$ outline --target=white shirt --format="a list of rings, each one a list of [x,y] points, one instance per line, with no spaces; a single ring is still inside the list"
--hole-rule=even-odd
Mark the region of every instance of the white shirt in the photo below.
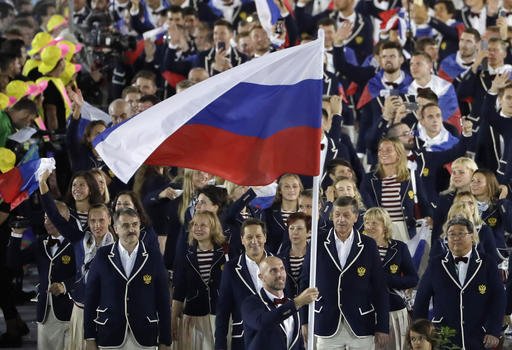
[[[258,264],[245,254],[246,263],[253,283],[254,284],[256,293],[257,293],[261,290],[262,286],[261,280],[259,279],[258,275],[260,270]]]
[[[60,247],[56,245],[53,245],[50,249],[50,253],[53,258]],[[64,239],[65,238],[61,235],[57,237],[49,236],[49,238],[56,239],[58,239],[59,240],[61,245],[62,245]],[[47,295],[48,301],[48,303],[52,308],[53,304],[53,300],[51,297],[51,293],[48,292],[48,297]],[[64,284],[64,283],[61,283],[64,285],[64,289],[66,292],[66,288]]]
[[[466,263],[462,262],[462,261],[457,263],[455,266],[458,273],[459,281],[461,286],[463,286],[466,278],[468,268],[471,255],[471,249],[470,252],[463,256],[468,258],[468,262]],[[455,256],[453,256],[454,258],[455,260]]]
[[[285,319],[282,323],[284,327],[286,332],[287,342],[287,347],[289,347],[293,339],[294,320],[292,315],[289,316],[289,317]],[[263,289],[268,297],[272,302],[276,299],[281,299],[281,298],[268,291],[264,288]],[[278,308],[283,305],[280,304],[275,306],[278,307]]]
[[[131,254],[123,247],[121,243],[118,243],[118,248],[120,255],[121,262],[124,270],[127,277],[130,277],[132,271],[134,266],[137,255],[137,253],[139,246],[139,242],[134,249],[131,253]]]
[[[349,236],[344,242],[340,239],[338,237],[335,232],[335,239],[336,247],[338,254],[339,260],[342,268],[344,268],[353,243],[354,238],[354,234],[353,230],[352,230]]]
[[[431,75],[431,80],[424,86],[419,85],[415,79],[409,86],[408,93],[412,95],[417,96],[417,88],[429,88],[439,97],[445,94],[450,88],[452,84],[436,75]]]
[[[487,22],[487,11],[485,5],[481,10],[478,17],[472,17],[471,15],[471,11],[468,12],[468,21],[471,25],[471,27],[477,30],[480,34],[481,35],[485,34],[486,30]]]
[[[50,252],[52,257],[55,256],[56,253],[59,248],[59,246],[55,245],[50,248]],[[64,238],[61,234],[60,236],[56,237],[50,237],[53,239],[57,239],[59,240],[61,245],[62,245]]]
[[[342,23],[344,21],[348,21],[352,23],[353,24],[355,23],[356,19],[357,16],[355,10],[351,15],[347,16],[345,16],[340,12],[338,12],[338,17],[337,19],[339,23]]]

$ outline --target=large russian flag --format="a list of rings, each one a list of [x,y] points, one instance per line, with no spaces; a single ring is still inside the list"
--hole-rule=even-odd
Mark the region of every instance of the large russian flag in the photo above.
[[[323,37],[309,43],[265,55],[210,78],[160,103],[119,125],[108,129],[94,140],[95,148],[110,169],[123,181],[127,182],[143,163],[155,165],[170,165],[202,170],[214,174],[241,185],[267,185],[284,173],[294,173],[312,176],[320,174],[320,162]]]

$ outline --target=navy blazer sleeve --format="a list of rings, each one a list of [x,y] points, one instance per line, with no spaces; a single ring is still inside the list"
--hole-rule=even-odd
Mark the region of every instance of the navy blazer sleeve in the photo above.
[[[297,312],[294,301],[292,299],[279,307],[269,310],[265,307],[259,299],[258,294],[245,299],[242,305],[242,316],[246,326],[256,330],[263,330],[277,325],[289,317],[293,313]]]
[[[474,96],[477,92],[478,82],[478,78],[477,74],[473,73],[470,68],[462,77],[460,82],[457,87],[457,95],[459,100],[463,100],[469,97]],[[479,114],[479,111],[474,111],[478,114]]]
[[[361,182],[360,193],[364,203],[365,204],[367,208],[378,206],[378,198],[376,198],[372,187],[371,180],[373,173],[367,173]]]
[[[493,300],[487,313],[488,317],[485,323],[486,334],[491,334],[498,338],[503,334],[501,329],[506,306],[506,300],[504,288],[497,268],[492,259],[486,258],[487,265],[489,286],[491,286],[491,291],[492,296],[490,300]]]
[[[185,254],[180,254],[182,255],[177,256],[174,266],[175,266],[173,280],[174,289],[172,299],[180,302],[184,302],[185,300],[187,289],[186,268],[185,264],[186,264]]]
[[[234,297],[231,285],[232,283],[232,275],[233,271],[232,266],[232,261],[229,261],[224,267],[222,274],[220,289],[216,308],[215,331],[215,349],[227,350],[227,337],[229,329],[229,322],[233,309],[233,302]]]
[[[437,19],[438,18],[431,17],[431,18],[428,24],[437,31],[442,34],[443,38],[446,38],[450,40],[458,41],[459,39],[459,34],[457,28],[455,27],[450,26]]]
[[[432,208],[428,199],[428,195],[427,194],[420,175],[415,172],[416,182],[416,193],[419,205],[421,210],[421,216],[422,218],[427,217],[432,217]]]
[[[418,287],[413,309],[413,319],[417,319],[421,318],[428,319],[429,313],[429,308],[430,300],[433,295],[431,269],[430,262],[427,267],[425,272],[422,277]]]
[[[142,9],[143,5],[144,4],[139,4],[139,12],[136,16],[131,15],[131,24],[133,28],[137,33],[141,35],[145,32],[154,29],[154,28],[153,24],[148,21],[145,20],[142,12],[146,9]]]
[[[60,214],[50,193],[49,192],[41,196],[41,201],[43,209],[47,215],[50,220],[58,230],[60,234],[73,243],[83,239],[84,233],[78,225],[78,224],[71,216],[69,220],[65,220]]]
[[[362,86],[366,84],[375,74],[375,68],[370,66],[371,67],[364,67],[352,64],[347,61],[345,55],[344,50],[344,46],[333,46],[333,63],[334,67],[337,72],[342,72],[347,78],[356,83]]]
[[[147,226],[143,229],[145,229],[145,234],[143,238],[143,241],[146,246],[151,248],[152,249],[160,250],[159,249],[159,244],[157,236],[152,226]]]
[[[156,287],[156,293],[155,297],[157,310],[159,319],[159,344],[171,345],[171,336],[170,329],[171,325],[170,304],[170,296],[168,278],[168,274],[159,250],[151,250],[150,255],[154,256],[156,267],[156,277],[155,281]]]

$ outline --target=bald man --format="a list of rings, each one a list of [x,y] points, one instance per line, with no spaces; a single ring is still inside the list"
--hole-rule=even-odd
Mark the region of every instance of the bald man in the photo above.
[[[188,74],[188,80],[192,81],[194,83],[198,83],[205,80],[209,78],[209,74],[208,73],[204,68],[200,67],[196,67],[191,69]]]
[[[132,117],[132,111],[130,107],[130,104],[123,99],[119,98],[111,102],[108,109],[108,112],[112,119],[112,125],[116,125]]]
[[[269,256],[262,260],[259,266],[260,272],[258,276],[263,286],[259,293],[246,298],[242,305],[242,317],[244,321],[244,340],[246,350],[264,349],[269,350],[279,350],[283,349],[296,350],[305,348],[300,329],[300,318],[298,312],[300,308],[316,300],[319,294],[317,288],[307,288],[293,300],[285,297],[283,292],[286,284],[286,271],[281,259],[273,256]]]

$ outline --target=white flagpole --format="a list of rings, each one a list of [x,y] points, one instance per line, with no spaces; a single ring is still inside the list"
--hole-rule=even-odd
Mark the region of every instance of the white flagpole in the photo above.
[[[318,237],[319,207],[319,198],[321,177],[323,172],[324,160],[327,145],[323,145],[320,149],[320,170],[318,175],[313,177],[312,219],[311,220],[312,224],[310,246],[310,264],[309,287],[316,287],[316,269]],[[309,304],[308,315],[308,329],[307,350],[314,350],[314,342],[315,302]],[[323,43],[325,38],[323,29],[318,29],[318,39],[322,40],[322,51],[324,47]]]
[[[316,287],[316,271],[317,249],[317,244],[319,213],[319,197],[320,179],[321,175],[313,177],[313,187],[312,210],[312,224],[310,246],[310,264],[309,287]],[[315,311],[314,313],[315,305],[314,301],[313,303],[309,304],[308,315],[308,333],[307,346],[308,350],[314,350],[314,333]]]

